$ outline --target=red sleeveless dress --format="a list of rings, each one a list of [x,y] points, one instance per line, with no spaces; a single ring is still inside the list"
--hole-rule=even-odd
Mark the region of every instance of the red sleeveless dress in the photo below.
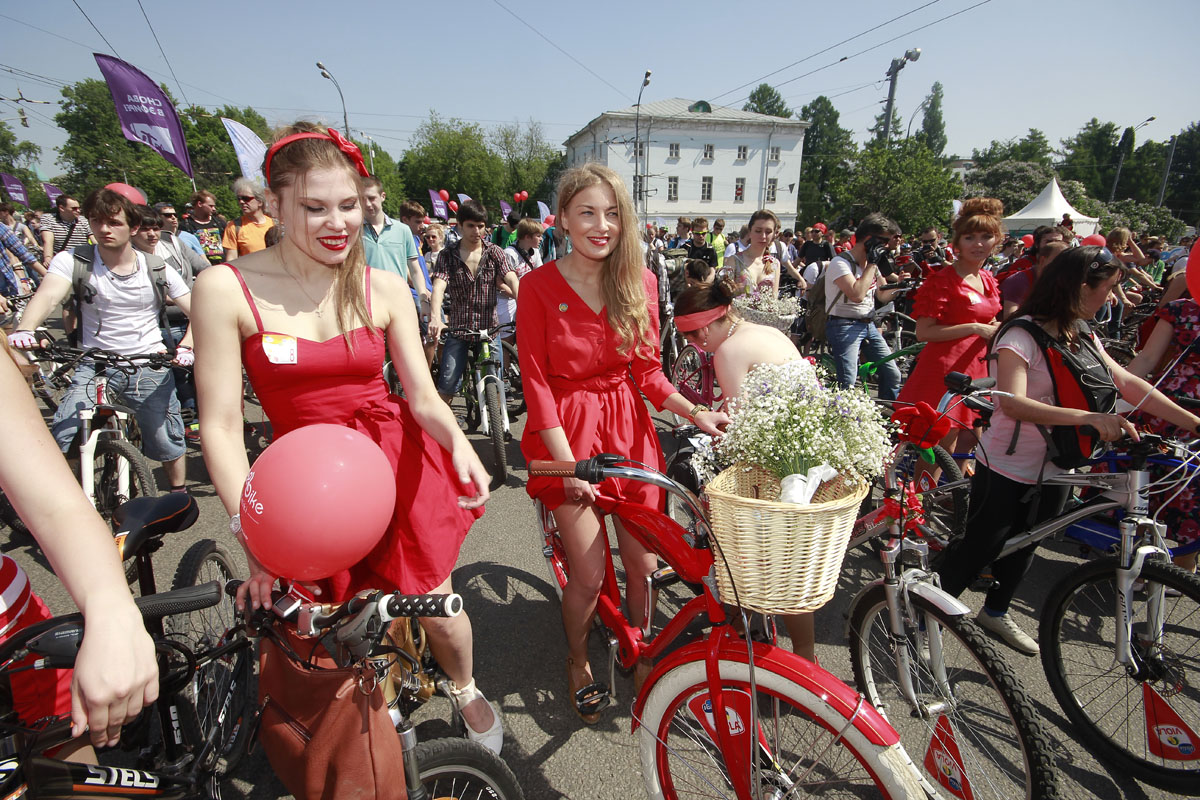
[[[343,425],[367,435],[381,447],[396,473],[397,497],[393,516],[386,534],[363,561],[321,582],[326,600],[337,603],[364,589],[398,590],[408,593],[426,593],[440,584],[451,574],[467,531],[484,509],[466,510],[458,506],[459,489],[450,454],[420,427],[405,399],[389,394],[382,373],[386,340],[363,326],[350,332],[353,352],[342,335],[320,342],[297,337],[297,364],[272,364],[263,347],[264,326],[255,303],[239,271],[231,265],[249,304],[259,331],[242,341],[242,362],[276,436],[310,424],[326,423]],[[366,283],[366,306],[370,314],[371,300],[369,274]]]

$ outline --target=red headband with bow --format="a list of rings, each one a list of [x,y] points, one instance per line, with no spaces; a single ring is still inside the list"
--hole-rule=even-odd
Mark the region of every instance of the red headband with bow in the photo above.
[[[264,176],[268,186],[270,181],[270,164],[275,154],[283,147],[295,141],[303,139],[327,139],[333,142],[337,147],[348,159],[355,168],[359,175],[366,177],[370,174],[367,168],[360,149],[334,128],[328,128],[327,133],[311,132],[303,132],[290,135],[283,138],[274,143],[269,149],[264,160]]]

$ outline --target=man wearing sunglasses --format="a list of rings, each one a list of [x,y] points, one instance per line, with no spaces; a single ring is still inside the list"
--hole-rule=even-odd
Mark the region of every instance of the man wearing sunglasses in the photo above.
[[[709,243],[708,236],[708,221],[701,216],[691,222],[690,238],[681,245],[687,252],[687,259],[702,259],[714,269],[717,265],[717,254]]]
[[[274,220],[265,214],[265,194],[263,188],[244,177],[236,180],[232,187],[241,211],[241,218],[229,223],[225,229],[222,244],[225,251],[225,260],[230,261],[242,255],[266,249],[266,232],[275,226]]]
[[[927,276],[938,270],[949,261],[945,249],[940,246],[940,236],[937,227],[930,227],[921,232],[915,260],[920,263],[923,274]]]
[[[51,261],[56,254],[74,247],[87,244],[91,232],[88,221],[80,213],[80,202],[72,196],[64,194],[57,197],[55,212],[43,215],[40,221],[40,226],[43,244],[43,259],[40,274],[44,275],[48,269]]]

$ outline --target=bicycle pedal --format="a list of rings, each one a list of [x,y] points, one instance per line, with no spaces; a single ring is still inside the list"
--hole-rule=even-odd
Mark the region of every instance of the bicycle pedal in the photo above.
[[[674,569],[669,566],[665,566],[654,571],[651,576],[651,581],[653,589],[661,589],[679,582],[681,579]]]

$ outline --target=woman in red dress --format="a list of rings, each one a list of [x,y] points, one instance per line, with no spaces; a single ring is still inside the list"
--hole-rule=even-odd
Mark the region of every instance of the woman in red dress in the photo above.
[[[729,419],[723,414],[689,402],[664,378],[658,351],[657,290],[654,276],[645,268],[632,201],[619,176],[605,166],[589,164],[567,171],[558,183],[556,223],[573,244],[571,253],[525,276],[516,313],[521,373],[529,412],[521,445],[525,459],[582,460],[605,451],[663,468],[663,458],[654,426],[639,390],[656,406],[690,418],[710,434]],[[638,482],[610,481],[598,488],[575,478],[532,478],[526,491],[555,512],[570,567],[570,579],[562,595],[562,613],[568,651],[567,666],[569,690],[574,707],[586,724],[597,722],[609,689],[595,682],[587,658],[587,637],[603,578],[607,540],[593,502],[599,493],[661,507],[662,491]],[[646,578],[657,565],[656,558],[617,524],[618,544],[625,569],[630,622],[641,625]],[[646,673],[643,665],[634,680]]]
[[[946,391],[943,378],[950,372],[962,372],[974,379],[987,376],[988,370],[984,360],[990,339],[998,327],[997,316],[1002,307],[998,285],[991,273],[982,267],[1004,237],[1001,222],[1003,207],[1000,201],[990,198],[973,198],[966,201],[954,223],[952,244],[959,256],[956,261],[927,277],[915,296],[913,312],[918,340],[928,342],[898,397],[898,402],[912,404],[923,400],[935,409]],[[940,444],[950,452],[965,452],[976,443],[972,427],[976,414],[960,404],[949,415],[966,428],[953,427]]]
[[[452,592],[450,576],[463,540],[488,496],[488,475],[435,389],[424,358],[412,296],[401,278],[367,266],[360,235],[363,221],[362,177],[367,174],[358,149],[333,131],[301,124],[290,129],[268,151],[264,165],[272,214],[288,231],[279,245],[206,270],[195,286],[196,371],[205,461],[217,492],[230,516],[236,515],[249,466],[243,438],[242,373],[243,365],[277,436],[315,422],[339,424],[359,430],[380,445],[396,472],[397,500],[389,529],[365,560],[315,586],[321,597],[337,603],[364,589],[398,590],[409,593]],[[435,657],[455,686],[470,736],[498,752],[503,734],[499,717],[474,686],[471,626],[465,614],[451,619],[422,619]],[[238,603],[268,607],[275,577],[246,552],[251,576],[239,592]],[[390,395],[381,373],[386,344],[408,399]]]

